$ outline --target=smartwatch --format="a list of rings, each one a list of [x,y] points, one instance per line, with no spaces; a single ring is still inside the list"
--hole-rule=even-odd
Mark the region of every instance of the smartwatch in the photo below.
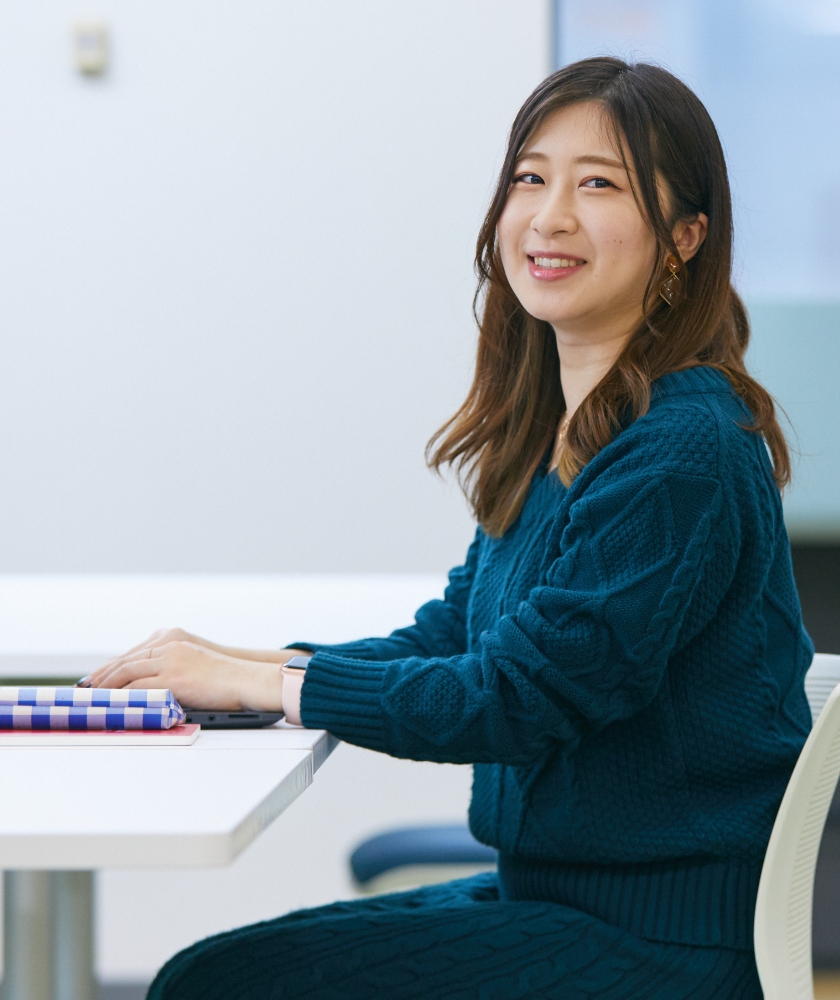
[[[312,656],[295,655],[282,666],[282,701],[286,721],[294,725],[302,725],[300,714],[300,707],[301,693],[305,678],[306,669]]]
[[[283,666],[287,668],[306,670],[307,667],[312,657],[311,655],[306,656],[296,655],[289,659]]]

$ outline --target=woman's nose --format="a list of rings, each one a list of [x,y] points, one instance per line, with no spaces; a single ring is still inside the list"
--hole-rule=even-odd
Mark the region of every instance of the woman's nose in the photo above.
[[[546,191],[546,196],[532,220],[531,228],[541,236],[546,238],[561,233],[571,233],[577,230],[578,222],[571,203],[571,198],[568,193],[562,190],[553,191]]]

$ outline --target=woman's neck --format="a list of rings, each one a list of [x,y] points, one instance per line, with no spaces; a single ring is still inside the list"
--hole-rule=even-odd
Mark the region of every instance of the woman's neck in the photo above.
[[[606,336],[600,339],[583,339],[568,336],[555,328],[560,365],[560,379],[566,405],[565,423],[569,419],[584,399],[603,377],[612,366],[629,338],[630,334],[621,334]]]

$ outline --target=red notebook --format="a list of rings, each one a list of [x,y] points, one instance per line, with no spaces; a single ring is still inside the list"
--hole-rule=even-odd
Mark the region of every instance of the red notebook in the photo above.
[[[93,730],[58,730],[0,729],[0,747],[18,746],[148,746],[152,745],[187,746],[196,742],[200,732],[200,726],[195,724],[183,724],[169,729],[159,730],[127,730],[115,731]]]

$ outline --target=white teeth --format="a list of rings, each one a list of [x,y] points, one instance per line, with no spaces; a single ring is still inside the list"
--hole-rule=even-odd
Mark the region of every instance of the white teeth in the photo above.
[[[562,268],[577,266],[581,261],[574,259],[560,258],[534,257],[534,262],[538,267],[549,268]]]

